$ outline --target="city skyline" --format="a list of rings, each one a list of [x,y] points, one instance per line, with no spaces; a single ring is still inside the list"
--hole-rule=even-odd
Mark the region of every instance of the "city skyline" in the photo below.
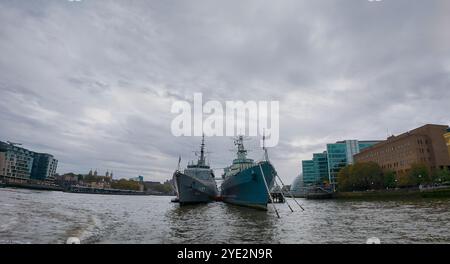
[[[171,103],[177,100],[191,100],[194,93],[201,92],[206,100],[276,100],[280,102],[280,140],[277,146],[269,149],[269,155],[281,177],[289,183],[301,172],[301,162],[322,151],[326,143],[349,139],[385,140],[390,134],[396,135],[428,123],[449,124],[450,70],[450,34],[448,30],[450,5],[447,1],[375,1],[354,0],[343,3],[328,1],[284,1],[262,5],[257,1],[200,2],[194,6],[183,2],[168,3],[152,1],[32,1],[0,1],[0,99],[0,140],[18,142],[35,151],[52,154],[59,160],[58,172],[84,173],[93,168],[114,170],[115,179],[144,175],[146,180],[164,181],[170,178],[181,154],[183,164],[196,159],[192,151],[199,147],[200,137],[173,137],[170,132],[170,123],[175,115],[170,112]],[[234,157],[232,140],[224,136],[205,139],[212,168],[224,168]],[[247,142],[252,159],[262,157],[258,138]]]

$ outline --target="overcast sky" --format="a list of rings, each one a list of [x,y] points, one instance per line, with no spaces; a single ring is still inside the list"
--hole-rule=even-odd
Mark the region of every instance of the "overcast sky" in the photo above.
[[[385,139],[388,133],[397,134],[427,123],[450,124],[450,0],[386,0],[371,3],[367,0],[213,1],[84,0],[78,3],[65,0],[41,1],[0,0],[0,140],[20,142],[32,150],[54,154],[59,161],[58,172],[86,173],[92,168],[100,171],[113,170],[116,178],[144,175],[146,180],[163,181],[170,178],[181,154],[184,165],[193,158],[200,141],[198,137],[173,137],[170,131],[170,124],[175,115],[170,113],[172,102],[181,99],[191,100],[194,92],[202,92],[205,100],[280,100],[280,144],[268,151],[279,174],[289,183],[301,170],[301,160],[311,158],[313,152],[323,152],[326,143],[347,139]],[[211,165],[218,169],[230,164],[234,155],[232,139],[213,137],[207,139]],[[257,139],[247,142],[251,151],[248,156],[258,159],[262,156]]]

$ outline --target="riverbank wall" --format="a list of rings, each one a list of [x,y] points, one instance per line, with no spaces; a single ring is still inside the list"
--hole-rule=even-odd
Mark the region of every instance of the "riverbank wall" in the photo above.
[[[172,196],[167,194],[156,192],[143,192],[130,190],[112,189],[105,189],[88,187],[80,186],[76,186],[62,187],[57,185],[51,184],[43,184],[20,182],[0,182],[0,188],[12,188],[25,189],[45,191],[59,191],[69,193],[95,194],[121,195],[139,195],[168,196]]]
[[[36,190],[49,191],[63,191],[63,188],[55,185],[47,185],[28,183],[0,183],[0,187],[7,188],[19,188]]]
[[[72,186],[67,189],[63,191],[73,193],[94,194],[99,194],[118,195],[150,195],[145,192],[131,190],[113,189],[104,189],[88,187],[80,186]]]
[[[414,198],[450,198],[450,186],[443,187],[423,188],[398,189],[388,190],[365,191],[363,192],[338,192],[333,194],[333,198],[338,199],[391,199]]]

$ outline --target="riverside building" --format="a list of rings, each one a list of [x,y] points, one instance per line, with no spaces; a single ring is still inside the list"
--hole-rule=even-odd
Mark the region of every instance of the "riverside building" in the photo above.
[[[353,156],[366,148],[382,142],[377,140],[368,141],[350,140],[345,140],[343,141],[339,141],[335,143],[327,144],[327,150],[322,153],[315,153],[312,160],[302,160],[303,187],[321,185],[327,183],[334,187],[337,181],[337,175],[342,168],[355,162]]]
[[[53,155],[48,154],[44,153],[34,153],[34,156],[32,169],[30,177],[31,179],[42,180],[53,179],[56,173],[57,166],[59,161],[55,159]]]
[[[444,136],[448,150],[449,155],[450,157],[450,127],[448,130],[447,128],[447,132],[444,135]]]
[[[17,146],[18,144],[0,141],[0,176],[12,179],[25,180],[45,180],[52,179],[56,172],[58,162],[52,155],[48,154],[34,152],[24,148]]]
[[[25,180],[30,179],[34,157],[34,153],[28,150],[17,146],[16,144],[3,142],[0,141],[0,174],[5,177],[12,178],[21,179]]]
[[[314,153],[312,160],[302,160],[303,182],[304,186],[308,186],[322,184],[326,181],[328,181],[328,164],[327,153],[326,151],[322,153]]]
[[[430,170],[439,169],[450,168],[450,158],[448,146],[448,131],[449,127],[445,125],[440,125],[428,124],[397,136],[391,136],[385,141],[365,149],[354,157],[356,162],[374,162],[378,164],[384,169],[392,170],[395,174],[407,173],[413,164],[425,164]]]
[[[381,142],[373,140],[369,141],[349,140],[339,141],[335,143],[331,144],[327,144],[327,151],[328,171],[329,183],[335,187],[337,180],[337,175],[341,169],[348,165],[354,164],[354,155],[365,149]]]

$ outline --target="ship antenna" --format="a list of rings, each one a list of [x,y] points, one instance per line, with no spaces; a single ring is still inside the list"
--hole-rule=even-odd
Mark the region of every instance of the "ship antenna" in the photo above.
[[[263,131],[263,145],[264,157],[265,161],[269,161],[268,153],[267,149],[265,145],[265,128]]]
[[[181,156],[180,154],[178,162],[177,171],[181,171],[180,170]]]
[[[199,161],[199,165],[204,166],[205,164],[205,158],[204,149],[205,145],[204,140],[204,134],[203,132],[202,137],[201,149]]]

